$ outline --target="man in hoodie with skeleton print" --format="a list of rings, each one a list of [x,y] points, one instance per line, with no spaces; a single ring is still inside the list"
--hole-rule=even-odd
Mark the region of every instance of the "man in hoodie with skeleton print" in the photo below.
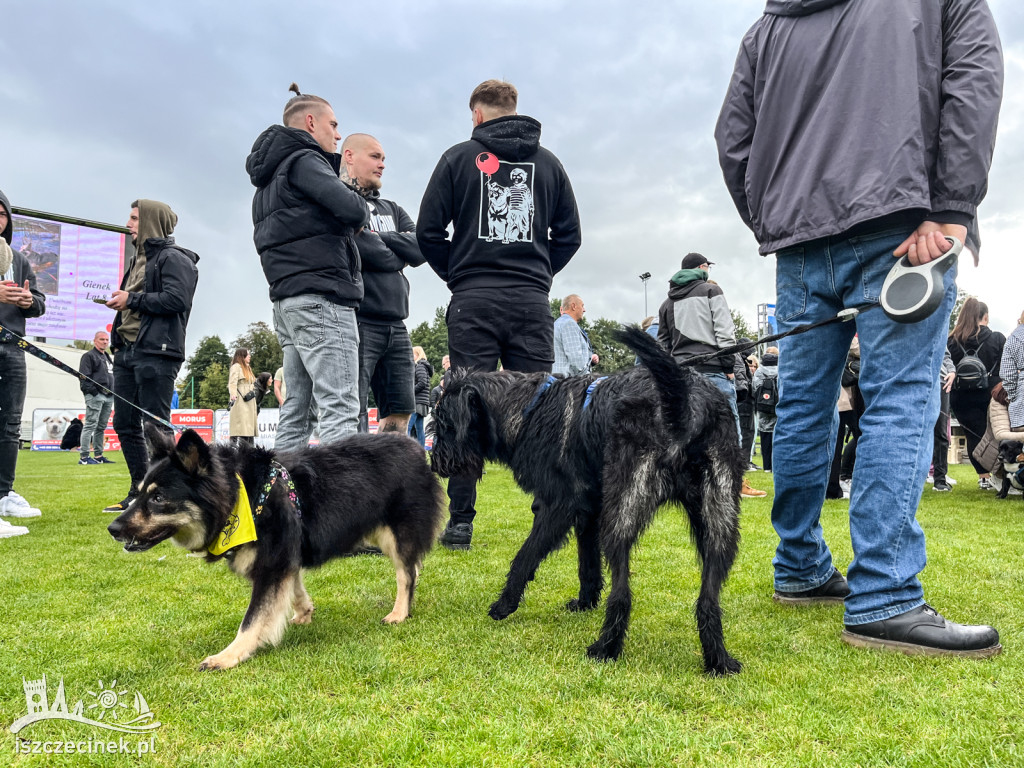
[[[177,223],[177,215],[165,203],[149,200],[133,201],[127,226],[136,249],[120,285],[106,305],[117,312],[111,333],[111,347],[114,351],[114,393],[165,420],[169,420],[175,379],[185,356],[186,328],[198,279],[198,255],[175,244],[172,234]],[[118,513],[127,509],[136,495],[147,468],[148,458],[143,432],[143,416],[119,398],[114,406],[114,425],[131,478],[128,494],[123,501],[109,506],[104,511]]]
[[[553,323],[548,296],[553,276],[566,266],[581,245],[579,214],[569,179],[559,160],[540,144],[541,125],[533,118],[516,114],[518,93],[513,84],[489,79],[474,89],[469,102],[473,125],[472,138],[446,150],[436,167],[423,196],[416,228],[421,254],[453,293],[447,312],[450,362],[454,368],[495,370],[500,360],[505,369],[526,372],[550,371],[554,361]],[[455,476],[449,483],[451,519],[440,541],[449,548],[468,549],[475,515],[475,480]],[[446,228],[454,224],[450,240]]]

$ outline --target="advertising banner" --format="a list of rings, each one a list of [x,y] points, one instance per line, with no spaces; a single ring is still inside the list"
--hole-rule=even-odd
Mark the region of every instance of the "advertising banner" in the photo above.
[[[40,451],[56,451],[61,450],[60,445],[69,425],[77,418],[84,424],[85,418],[85,410],[63,409],[53,409],[37,408],[32,411],[32,429],[31,450]],[[120,444],[113,427],[113,410],[104,431],[104,451],[120,450]]]

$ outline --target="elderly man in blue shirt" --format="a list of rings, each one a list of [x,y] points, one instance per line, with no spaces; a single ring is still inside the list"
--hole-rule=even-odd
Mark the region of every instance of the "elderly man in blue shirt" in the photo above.
[[[578,295],[570,294],[562,300],[560,317],[554,322],[554,356],[555,358],[552,373],[570,376],[589,373],[592,365],[599,363],[599,357],[593,351],[586,333],[579,325],[585,311],[583,300]]]

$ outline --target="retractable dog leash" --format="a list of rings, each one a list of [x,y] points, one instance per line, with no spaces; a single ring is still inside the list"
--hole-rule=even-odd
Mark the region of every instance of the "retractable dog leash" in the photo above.
[[[82,381],[90,382],[104,393],[112,396],[118,400],[139,411],[151,419],[177,432],[183,431],[185,427],[173,424],[156,415],[127,399],[117,394],[108,388],[69,366],[62,361],[54,357],[14,332],[0,325],[0,343],[10,343],[14,340],[18,347],[31,354],[35,357],[56,367],[61,370],[74,376]]]

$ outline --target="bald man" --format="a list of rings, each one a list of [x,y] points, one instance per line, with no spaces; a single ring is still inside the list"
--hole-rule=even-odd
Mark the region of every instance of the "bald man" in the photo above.
[[[404,322],[409,313],[409,284],[404,274],[404,267],[416,267],[424,262],[416,238],[414,221],[398,204],[380,197],[385,157],[384,151],[378,139],[366,134],[352,134],[342,143],[340,179],[365,200],[370,212],[369,221],[356,238],[362,265],[364,296],[357,312],[359,339],[359,431],[368,431],[367,407],[368,393],[372,390],[379,414],[379,432],[406,432],[415,404],[414,389],[415,373],[411,341]]]
[[[80,456],[79,465],[115,463],[103,455],[104,447],[104,433],[113,405],[113,396],[102,390],[98,385],[112,391],[114,384],[114,369],[113,360],[108,350],[110,343],[110,336],[105,330],[95,332],[92,348],[81,358],[79,370],[89,380],[82,380],[79,385],[84,396],[86,407],[85,421],[81,438]],[[94,452],[94,457],[89,457],[90,447]]]
[[[570,376],[589,373],[592,365],[599,363],[599,358],[593,351],[587,334],[579,325],[586,310],[583,301],[577,294],[570,294],[563,298],[560,309],[561,314],[554,324],[554,356],[555,358],[552,373]]]

